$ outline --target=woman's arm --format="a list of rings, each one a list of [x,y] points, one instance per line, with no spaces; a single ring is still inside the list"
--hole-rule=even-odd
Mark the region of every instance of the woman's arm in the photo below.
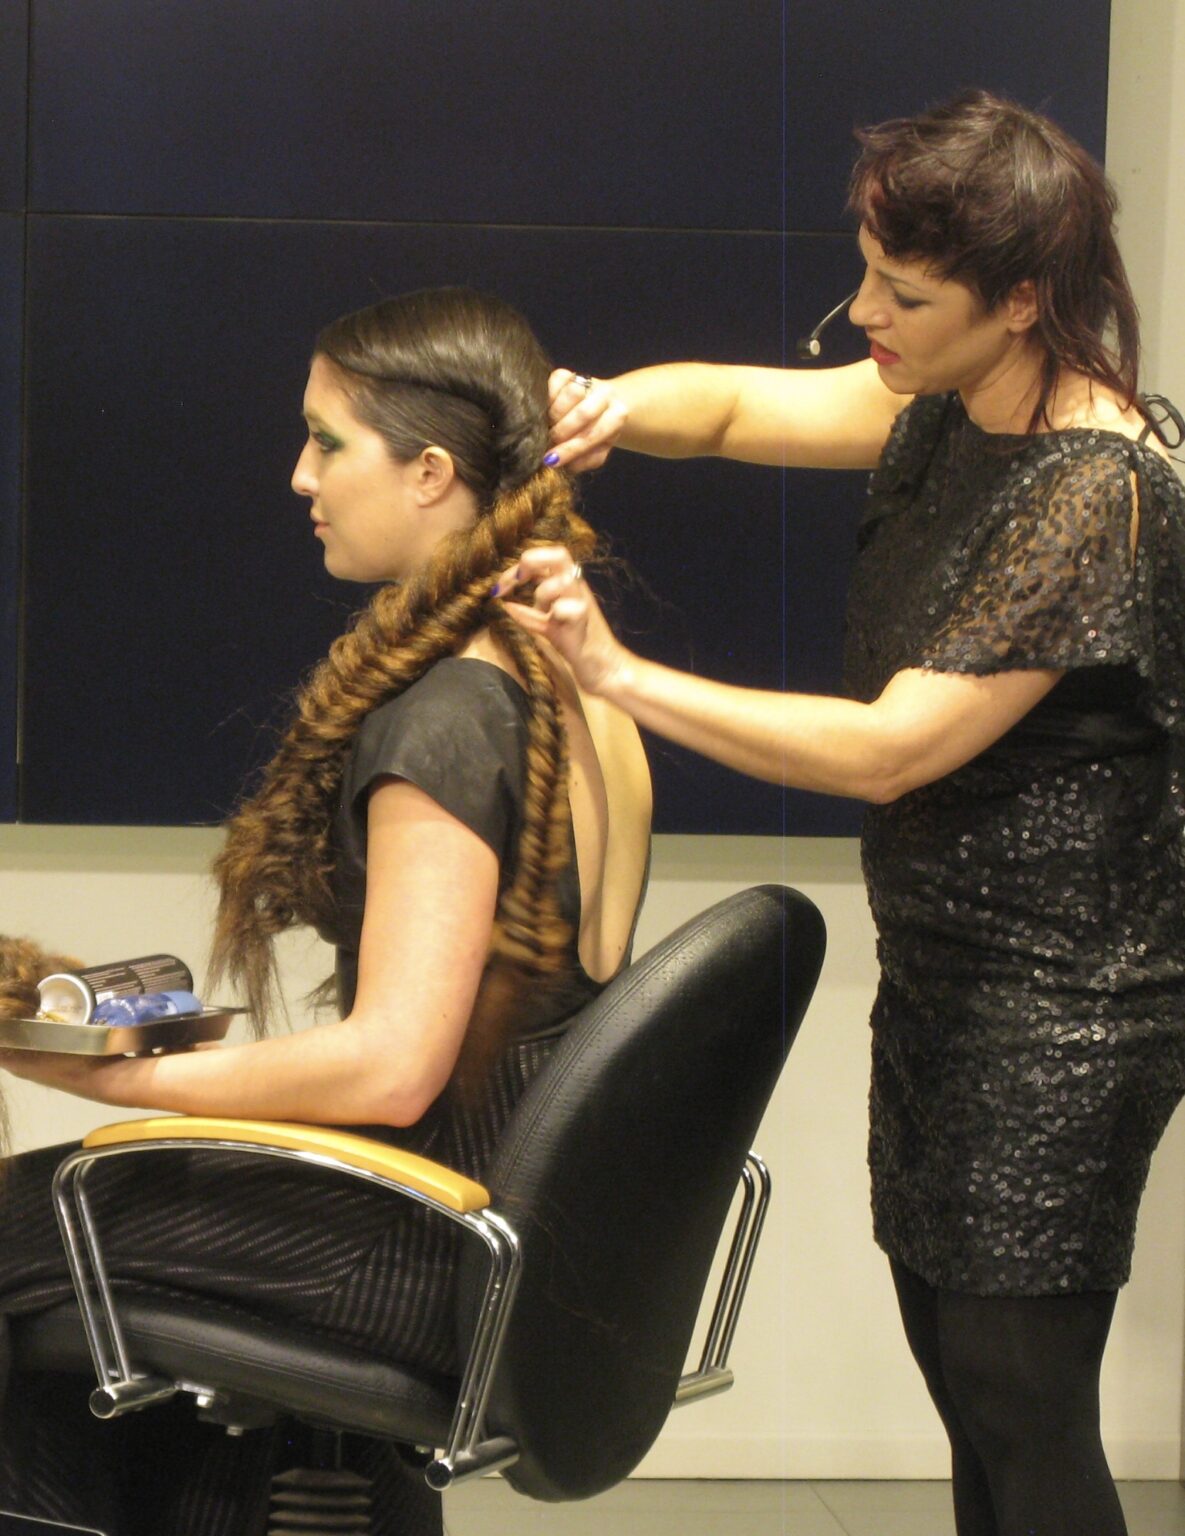
[[[409,1125],[419,1119],[443,1088],[457,1059],[489,950],[498,890],[498,857],[484,841],[409,782],[386,780],[373,790],[369,799],[367,887],[356,1002],[347,1018],[257,1042],[157,1057],[101,1059],[12,1051],[3,1064],[14,1073],[115,1106],[320,1123]]]
[[[896,673],[877,700],[867,704],[835,697],[759,691],[717,683],[631,657],[604,690],[604,696],[631,714],[640,725],[741,772],[776,783],[884,804],[956,770],[997,740],[1055,685],[1059,672],[1020,670],[982,676],[911,669]]]
[[[617,704],[643,727],[748,775],[789,786],[885,803],[954,771],[1001,737],[1053,687],[1061,674],[1051,670],[1016,670],[981,676],[910,669],[897,674],[872,704],[822,696],[762,691],[722,684],[667,668],[634,655],[617,642],[585,582],[575,575],[569,554],[558,547],[529,550],[516,570],[498,583],[503,596],[521,582],[537,582],[533,607],[508,602],[507,610],[523,627],[551,643],[567,661],[584,688]]]
[[[870,359],[841,369],[782,369],[690,363],[660,365],[605,380],[594,380],[587,392],[571,371],[559,370],[552,375],[552,438],[558,463],[579,471],[597,466],[615,445],[662,457],[718,456],[778,466],[861,469],[874,467],[897,415],[911,397],[894,394],[882,382]]]

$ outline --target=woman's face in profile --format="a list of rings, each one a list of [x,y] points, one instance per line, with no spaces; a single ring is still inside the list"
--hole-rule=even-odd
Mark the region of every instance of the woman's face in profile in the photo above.
[[[1007,301],[989,312],[978,295],[963,283],[938,277],[923,261],[887,257],[881,245],[866,228],[861,228],[858,241],[867,269],[857,297],[849,309],[849,320],[865,331],[883,382],[897,394],[925,394],[957,390],[971,396],[998,378],[1024,341],[1024,331],[1017,333]]]
[[[415,495],[418,461],[395,461],[383,437],[358,418],[333,366],[319,355],[312,364],[304,397],[304,413],[309,435],[291,478],[294,491],[310,499],[313,534],[323,545],[325,568],[339,579],[360,582],[398,580],[424,562],[439,534]]]

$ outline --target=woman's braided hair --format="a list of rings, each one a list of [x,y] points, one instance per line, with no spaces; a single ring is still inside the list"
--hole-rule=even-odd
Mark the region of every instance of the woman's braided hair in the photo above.
[[[78,970],[83,964],[78,959],[45,950],[31,938],[0,935],[0,1018],[33,1018],[41,1007],[37,983],[54,972]],[[8,1144],[9,1124],[6,1106],[0,1098],[0,1156],[6,1151]],[[0,1164],[0,1185],[3,1181],[3,1168]]]
[[[222,890],[211,962],[212,980],[226,973],[243,986],[258,1029],[263,1030],[277,992],[273,937],[299,924],[334,933],[331,829],[351,744],[366,714],[419,679],[438,659],[458,653],[475,632],[488,627],[512,658],[529,695],[525,804],[512,875],[500,894],[485,990],[509,998],[508,978],[543,978],[561,969],[572,938],[557,906],[556,881],[570,854],[566,747],[554,681],[536,644],[489,599],[493,581],[532,543],[560,543],[582,561],[596,552],[593,532],[575,512],[569,478],[539,465],[546,450],[548,360],[525,321],[502,301],[464,289],[433,289],[382,302],[332,323],[317,339],[316,352],[336,369],[357,417],[384,437],[395,460],[408,461],[432,444],[445,448],[478,503],[474,525],[444,537],[427,563],[406,580],[381,588],[299,690],[295,715],[257,789],[235,812],[213,870]]]
[[[40,1001],[37,983],[49,975],[61,971],[70,972],[79,969],[83,961],[46,950],[30,938],[0,935],[0,1017],[32,1018],[38,1012]]]

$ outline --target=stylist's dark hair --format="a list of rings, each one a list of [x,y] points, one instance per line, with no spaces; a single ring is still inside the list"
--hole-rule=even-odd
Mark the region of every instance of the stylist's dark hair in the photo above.
[[[385,439],[393,461],[409,462],[431,444],[444,448],[477,502],[475,522],[443,538],[425,565],[402,581],[383,586],[304,684],[296,700],[296,713],[255,793],[242,803],[228,825],[226,844],[213,865],[221,896],[211,963],[211,980],[226,972],[243,986],[258,1029],[262,1029],[276,992],[273,938],[294,925],[309,925],[334,940],[340,926],[333,895],[331,830],[349,749],[366,715],[422,677],[437,660],[460,652],[474,633],[488,627],[513,659],[529,699],[525,799],[513,869],[500,892],[490,959],[469,1038],[478,1051],[490,1049],[517,988],[544,983],[566,964],[572,935],[557,906],[557,879],[570,854],[566,743],[554,678],[536,643],[489,597],[495,578],[533,543],[562,543],[582,562],[595,554],[595,536],[574,508],[571,479],[540,464],[546,451],[549,360],[522,316],[497,298],[457,287],[415,291],[342,317],[319,334],[314,354],[330,364],[356,415]]]
[[[964,282],[992,311],[1024,280],[1034,283],[1038,316],[1034,333],[1044,352],[1040,394],[1029,425],[1035,431],[1045,419],[1060,367],[1072,368],[1113,390],[1127,406],[1136,400],[1139,359],[1138,313],[1115,237],[1116,195],[1099,165],[1067,134],[1047,118],[985,91],[973,90],[918,116],[888,122],[856,132],[862,148],[852,174],[848,204],[890,258],[926,261],[939,277]]]

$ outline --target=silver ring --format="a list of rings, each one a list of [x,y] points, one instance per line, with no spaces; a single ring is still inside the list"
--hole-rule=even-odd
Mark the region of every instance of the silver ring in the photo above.
[[[572,381],[581,388],[586,395],[590,392],[593,386],[593,381],[591,377],[579,374],[575,374]]]
[[[573,564],[570,577],[570,581],[574,583],[581,580],[583,576],[582,564],[579,561]]]

